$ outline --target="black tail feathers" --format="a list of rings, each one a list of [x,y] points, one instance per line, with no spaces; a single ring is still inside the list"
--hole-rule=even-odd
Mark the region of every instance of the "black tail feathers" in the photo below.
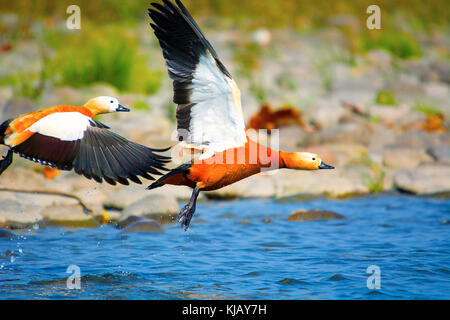
[[[165,185],[164,180],[176,174],[183,173],[187,173],[192,164],[191,162],[187,162],[189,163],[185,163],[174,169],[173,169],[169,172],[147,187],[147,190],[151,190],[162,186]]]
[[[4,144],[5,133],[6,131],[13,119],[9,119],[5,121],[0,125],[0,144]]]

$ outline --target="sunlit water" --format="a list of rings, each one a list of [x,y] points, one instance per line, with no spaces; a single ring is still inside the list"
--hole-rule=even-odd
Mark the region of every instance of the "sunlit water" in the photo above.
[[[15,299],[413,299],[450,299],[450,200],[394,195],[385,195],[375,197],[347,200],[321,200],[281,203],[271,200],[247,200],[199,203],[190,231],[186,232],[174,224],[166,226],[164,233],[123,233],[111,226],[92,229],[49,228],[25,231],[17,239],[0,238],[0,299]],[[298,222],[287,222],[288,214],[299,208],[311,209],[316,208],[329,210],[345,215],[345,220]],[[81,270],[81,290],[67,290],[68,265],[78,265]],[[373,264],[381,269],[380,289],[368,289],[367,280],[370,275],[366,271]]]

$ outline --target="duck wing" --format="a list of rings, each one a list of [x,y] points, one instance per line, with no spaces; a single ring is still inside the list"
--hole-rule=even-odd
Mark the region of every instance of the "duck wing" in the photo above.
[[[220,152],[232,148],[243,146],[246,142],[245,126],[241,106],[240,92],[230,73],[220,60],[214,49],[188,11],[180,1],[176,0],[176,4],[168,0],[164,0],[163,5],[156,3],[151,4],[153,8],[149,8],[149,15],[153,21],[151,25],[162,49],[170,77],[173,81],[174,95],[173,101],[178,105],[176,114],[177,120],[178,140],[190,147],[206,151],[200,159],[209,157],[216,152]]]
[[[170,158],[157,154],[168,149],[152,149],[128,140],[113,132],[105,125],[77,112],[61,112],[51,114],[39,120],[22,133],[26,138],[16,137],[17,141],[23,141],[19,144],[11,145],[11,149],[21,156],[41,164],[65,170],[73,170],[77,173],[101,183],[103,179],[107,182],[114,185],[118,182],[122,184],[128,185],[130,180],[140,184],[139,176],[153,180],[152,174],[158,175],[162,174],[159,170],[166,171],[165,163],[169,162]]]

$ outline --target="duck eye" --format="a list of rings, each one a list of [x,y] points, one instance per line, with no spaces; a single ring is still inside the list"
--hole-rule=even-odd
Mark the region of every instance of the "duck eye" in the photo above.
[[[113,100],[111,100],[110,103],[113,103]]]
[[[317,160],[315,159],[317,158],[312,158],[313,161]]]

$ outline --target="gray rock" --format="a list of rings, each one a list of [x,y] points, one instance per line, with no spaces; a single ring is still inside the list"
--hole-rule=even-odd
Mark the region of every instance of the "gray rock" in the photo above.
[[[140,232],[147,232],[160,233],[164,231],[161,225],[156,221],[152,219],[142,219],[144,220],[136,221],[130,224],[122,230],[123,233]]]
[[[394,173],[394,184],[397,189],[411,193],[424,195],[427,194],[450,194],[450,165],[437,163],[420,164],[416,169],[403,169]]]
[[[409,111],[408,105],[404,104],[403,105],[395,106],[374,105],[369,108],[369,114],[373,117],[377,118],[380,122],[390,127],[394,127],[399,120],[406,117]]]
[[[373,131],[370,140],[369,149],[372,151],[377,151],[381,153],[386,145],[391,145],[395,143],[397,135],[395,131],[392,129],[387,128],[383,125],[379,124],[374,124],[373,126],[372,124]]]
[[[42,212],[42,214],[46,221],[48,225],[53,225],[71,227],[98,227],[99,223],[91,216],[85,213],[83,209],[80,205],[70,205],[68,206],[50,206],[45,208]]]
[[[11,200],[4,200],[0,202],[0,221],[4,221],[4,224],[8,225],[12,229],[18,229],[29,228],[38,223],[42,223],[43,219],[42,214],[41,216],[42,207],[34,205],[27,204],[23,204],[17,201]]]
[[[276,190],[273,176],[277,172],[270,172],[266,174],[261,174],[255,175],[232,184],[220,189],[214,191],[206,192],[206,197],[213,199],[222,199],[245,198],[270,198],[276,196]]]
[[[369,191],[368,186],[364,184],[363,177],[350,175],[348,170],[338,166],[335,170],[298,171],[283,169],[277,172],[276,178],[277,198],[282,198],[296,196],[305,197],[316,196],[326,196],[334,198],[340,198],[355,195],[367,194]]]
[[[35,111],[35,105],[33,101],[31,99],[27,98],[18,98],[9,101],[1,108],[0,117],[0,119],[4,119],[4,120],[17,117],[19,115]]]
[[[118,229],[123,229],[127,227],[129,225],[135,222],[144,220],[145,219],[141,216],[135,216],[131,215],[133,216],[128,216],[125,218],[117,222],[116,227]]]
[[[185,186],[175,186],[168,185],[149,191],[149,193],[154,195],[163,196],[175,197],[178,201],[182,201],[184,202],[189,200],[192,194],[192,188]],[[204,201],[206,197],[203,193],[200,193],[199,198],[198,196],[198,201]]]
[[[142,186],[131,185],[130,187],[123,188],[116,192],[111,193],[108,197],[104,203],[105,208],[112,208],[121,210],[130,205],[146,197],[150,193],[144,189],[146,188]]]
[[[325,128],[323,131],[315,133],[309,135],[305,142],[309,145],[330,143],[331,144],[343,144],[356,143],[366,145],[370,144],[372,130],[370,125],[363,123],[347,123]]]
[[[56,195],[50,194],[51,195],[37,193],[33,194],[23,193],[17,193],[17,196],[21,203],[36,205],[43,207],[52,206],[65,206],[76,205],[80,202],[73,198]]]
[[[333,165],[336,167],[341,167],[347,164],[355,159],[359,159],[363,157],[368,154],[368,149],[366,146],[359,144],[330,144],[328,145],[324,144],[317,147],[308,148],[306,151],[311,152],[318,154],[325,163]],[[326,151],[328,147],[333,151]]]
[[[450,146],[436,146],[429,148],[427,151],[430,156],[435,160],[439,162],[444,163],[450,164]]]
[[[295,211],[288,216],[288,221],[301,221],[299,222],[307,221],[320,220],[341,219],[346,219],[343,215],[328,211],[316,209],[312,210],[307,210],[301,209],[296,211]]]
[[[383,161],[386,166],[393,168],[413,169],[423,162],[432,162],[433,160],[425,151],[424,149],[416,148],[407,148],[389,147],[384,149],[383,156]]]
[[[141,216],[155,219],[162,222],[172,221],[174,216],[178,214],[179,210],[179,206],[177,201],[175,197],[167,195],[162,195],[150,194],[145,197],[129,205],[123,210],[123,214],[120,221],[126,220],[129,216]]]
[[[90,208],[92,207],[101,206],[105,203],[108,198],[110,193],[106,187],[105,189],[103,184],[101,185],[96,186],[98,187],[90,188],[85,188],[77,190],[73,193],[77,196],[82,200],[84,204]]]
[[[413,100],[421,97],[425,94],[424,89],[420,81],[419,77],[413,74],[408,75],[406,74],[401,74],[394,82],[387,86],[386,90],[390,91],[396,98],[408,100]]]
[[[436,61],[432,63],[432,68],[438,73],[440,80],[448,84],[450,83],[450,64],[447,62],[449,61]]]
[[[16,237],[16,234],[13,232],[9,230],[4,229],[0,229],[0,238],[11,238],[9,239]]]
[[[40,98],[41,103],[43,107],[49,107],[62,104],[80,106],[87,102],[86,97],[84,97],[82,90],[65,86],[67,87],[60,87],[49,90],[45,90],[42,94]],[[94,97],[93,95],[89,99]]]
[[[387,70],[392,66],[392,63],[393,59],[389,52],[380,49],[376,49],[374,50],[370,50],[366,53],[366,57],[368,61],[369,61],[371,65]]]
[[[448,104],[449,98],[449,89],[447,84],[438,82],[428,82],[430,83],[425,83],[423,86],[425,91],[425,95],[430,99],[441,101]]]
[[[407,132],[398,136],[395,144],[399,146],[414,148],[420,148],[427,149],[431,147],[441,145],[445,145],[450,146],[450,142],[449,135],[437,133],[427,133],[422,130],[413,131]]]
[[[39,174],[28,168],[21,167],[17,166],[11,166],[8,170],[4,171],[0,177],[0,187],[7,188],[19,189],[24,190],[29,190],[42,189],[42,186],[46,184],[46,180],[42,174]],[[30,161],[26,161],[27,164],[31,163]],[[15,159],[19,159],[17,156]]]
[[[146,184],[142,185],[133,185],[123,188],[119,190],[108,192],[108,196],[104,203],[103,203],[106,208],[112,208],[121,210],[130,205],[144,198],[149,195],[155,195],[163,197],[174,197],[180,201],[186,201],[190,199],[192,193],[192,189],[186,186],[173,186],[169,185],[158,188],[150,191],[145,189],[146,188]],[[205,195],[201,193],[198,198],[198,201],[201,201],[205,199]],[[150,185],[151,181],[147,184]]]
[[[325,98],[316,100],[315,105],[311,107],[304,110],[304,114],[305,118],[319,125],[323,128],[331,127],[337,125],[341,117],[345,114],[345,110],[337,99],[323,99]]]
[[[4,87],[0,87],[0,106],[4,104],[13,97],[14,93],[13,87],[11,86],[2,86]],[[4,119],[3,116],[2,114],[2,119]],[[5,118],[6,120],[6,117]]]
[[[279,129],[279,137],[280,149],[285,151],[289,151],[293,152],[298,150],[299,146],[300,145],[304,144],[305,138],[308,136],[304,129],[299,126],[286,126]]]

